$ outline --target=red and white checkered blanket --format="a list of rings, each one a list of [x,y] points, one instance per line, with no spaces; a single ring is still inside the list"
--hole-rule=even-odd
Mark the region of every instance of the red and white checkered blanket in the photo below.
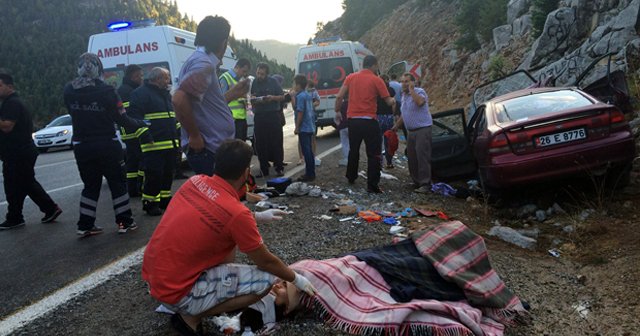
[[[437,252],[431,258],[438,261],[432,261],[443,277],[456,283],[467,292],[469,301],[454,302],[431,300],[414,300],[404,303],[397,302],[389,294],[390,288],[378,271],[353,256],[318,261],[305,259],[290,266],[308,278],[319,292],[315,297],[302,296],[302,304],[320,314],[332,327],[352,334],[369,335],[502,335],[504,331],[504,323],[511,323],[519,314],[526,314],[518,298],[509,292],[503,291],[504,285],[489,264],[484,243],[478,244],[477,235],[459,222],[449,222],[413,237],[420,252],[426,251]],[[446,267],[455,265],[458,274]],[[503,296],[499,301],[492,300],[496,295]],[[456,279],[456,273],[462,277]],[[470,306],[470,300],[476,307]],[[478,272],[473,275],[470,270]]]

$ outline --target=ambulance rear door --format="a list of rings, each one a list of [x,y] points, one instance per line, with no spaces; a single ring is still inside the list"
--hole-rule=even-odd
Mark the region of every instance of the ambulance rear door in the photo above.
[[[347,75],[351,74],[357,66],[355,59],[355,50],[352,49],[350,42],[338,42],[325,45],[315,45],[301,48],[298,55],[298,64],[297,73],[306,75],[307,79],[314,82],[321,98],[319,106],[315,109],[317,118],[317,127],[334,126],[335,109],[334,108],[336,96],[340,89]]]

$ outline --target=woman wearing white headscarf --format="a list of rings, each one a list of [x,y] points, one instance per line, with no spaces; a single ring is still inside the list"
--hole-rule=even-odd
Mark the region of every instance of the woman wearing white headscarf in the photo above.
[[[142,121],[130,118],[125,114],[123,104],[114,87],[106,84],[103,80],[103,66],[97,55],[90,53],[80,55],[77,65],[77,77],[67,84],[64,90],[64,98],[65,104],[72,118],[74,152],[80,175],[84,185],[80,202],[80,215],[77,234],[82,237],[86,237],[102,233],[103,229],[95,225],[97,205],[103,176],[107,181],[112,195],[115,218],[119,233],[124,233],[137,228],[131,213],[125,177],[123,151],[115,133],[114,122],[124,127],[143,127],[147,125]]]

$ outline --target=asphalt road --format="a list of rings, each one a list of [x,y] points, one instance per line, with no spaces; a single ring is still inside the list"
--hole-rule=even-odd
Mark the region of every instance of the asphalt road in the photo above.
[[[40,224],[42,214],[31,200],[26,200],[24,210],[26,226],[17,229],[0,232],[0,289],[0,320],[19,309],[39,300],[60,288],[136,250],[145,245],[159,220],[159,217],[148,217],[141,211],[141,203],[139,199],[132,199],[134,215],[139,227],[137,231],[121,235],[117,234],[111,203],[111,196],[105,181],[102,187],[98,209],[97,225],[104,227],[105,231],[102,235],[78,240],[76,233],[76,224],[79,214],[79,202],[82,186],[72,150],[56,150],[39,156],[36,165],[36,178],[64,211],[55,223]],[[296,167],[298,159],[297,148],[297,137],[293,133],[293,121],[291,109],[287,113],[287,123],[284,128],[285,144],[285,161],[290,163],[285,167],[287,171]],[[330,127],[318,132],[318,154],[323,152],[339,143],[338,133]],[[4,216],[7,205],[3,189],[0,195],[0,216]],[[172,186],[175,191],[185,180],[176,180]],[[253,157],[254,175],[258,170],[257,158]]]

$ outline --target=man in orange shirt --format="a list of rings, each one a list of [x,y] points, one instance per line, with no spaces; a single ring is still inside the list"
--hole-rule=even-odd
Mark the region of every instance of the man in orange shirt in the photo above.
[[[374,193],[381,193],[379,186],[381,166],[381,134],[377,119],[377,97],[382,98],[387,105],[394,106],[396,100],[389,93],[383,80],[377,76],[378,70],[378,63],[376,57],[368,54],[363,61],[363,70],[348,76],[345,80],[335,100],[335,111],[340,111],[345,94],[349,94],[349,101],[347,114],[349,133],[349,142],[350,148],[346,176],[349,182],[353,185],[358,175],[358,171],[360,147],[364,139],[368,163],[367,175],[368,179],[367,183],[368,191]]]
[[[270,291],[272,285],[277,278],[292,282],[295,286],[311,295],[315,294],[315,289],[306,278],[296,273],[268,250],[263,241],[256,224],[281,219],[282,211],[273,209],[254,214],[239,201],[238,192],[243,186],[249,175],[251,158],[253,154],[251,147],[241,140],[226,140],[217,150],[214,176],[198,175],[192,177],[179,189],[154,232],[145,250],[141,276],[148,283],[151,295],[165,306],[176,313],[172,318],[172,325],[183,335],[195,335],[203,317],[216,315],[244,308],[256,302]],[[256,266],[233,264],[236,246],[251,259]]]

